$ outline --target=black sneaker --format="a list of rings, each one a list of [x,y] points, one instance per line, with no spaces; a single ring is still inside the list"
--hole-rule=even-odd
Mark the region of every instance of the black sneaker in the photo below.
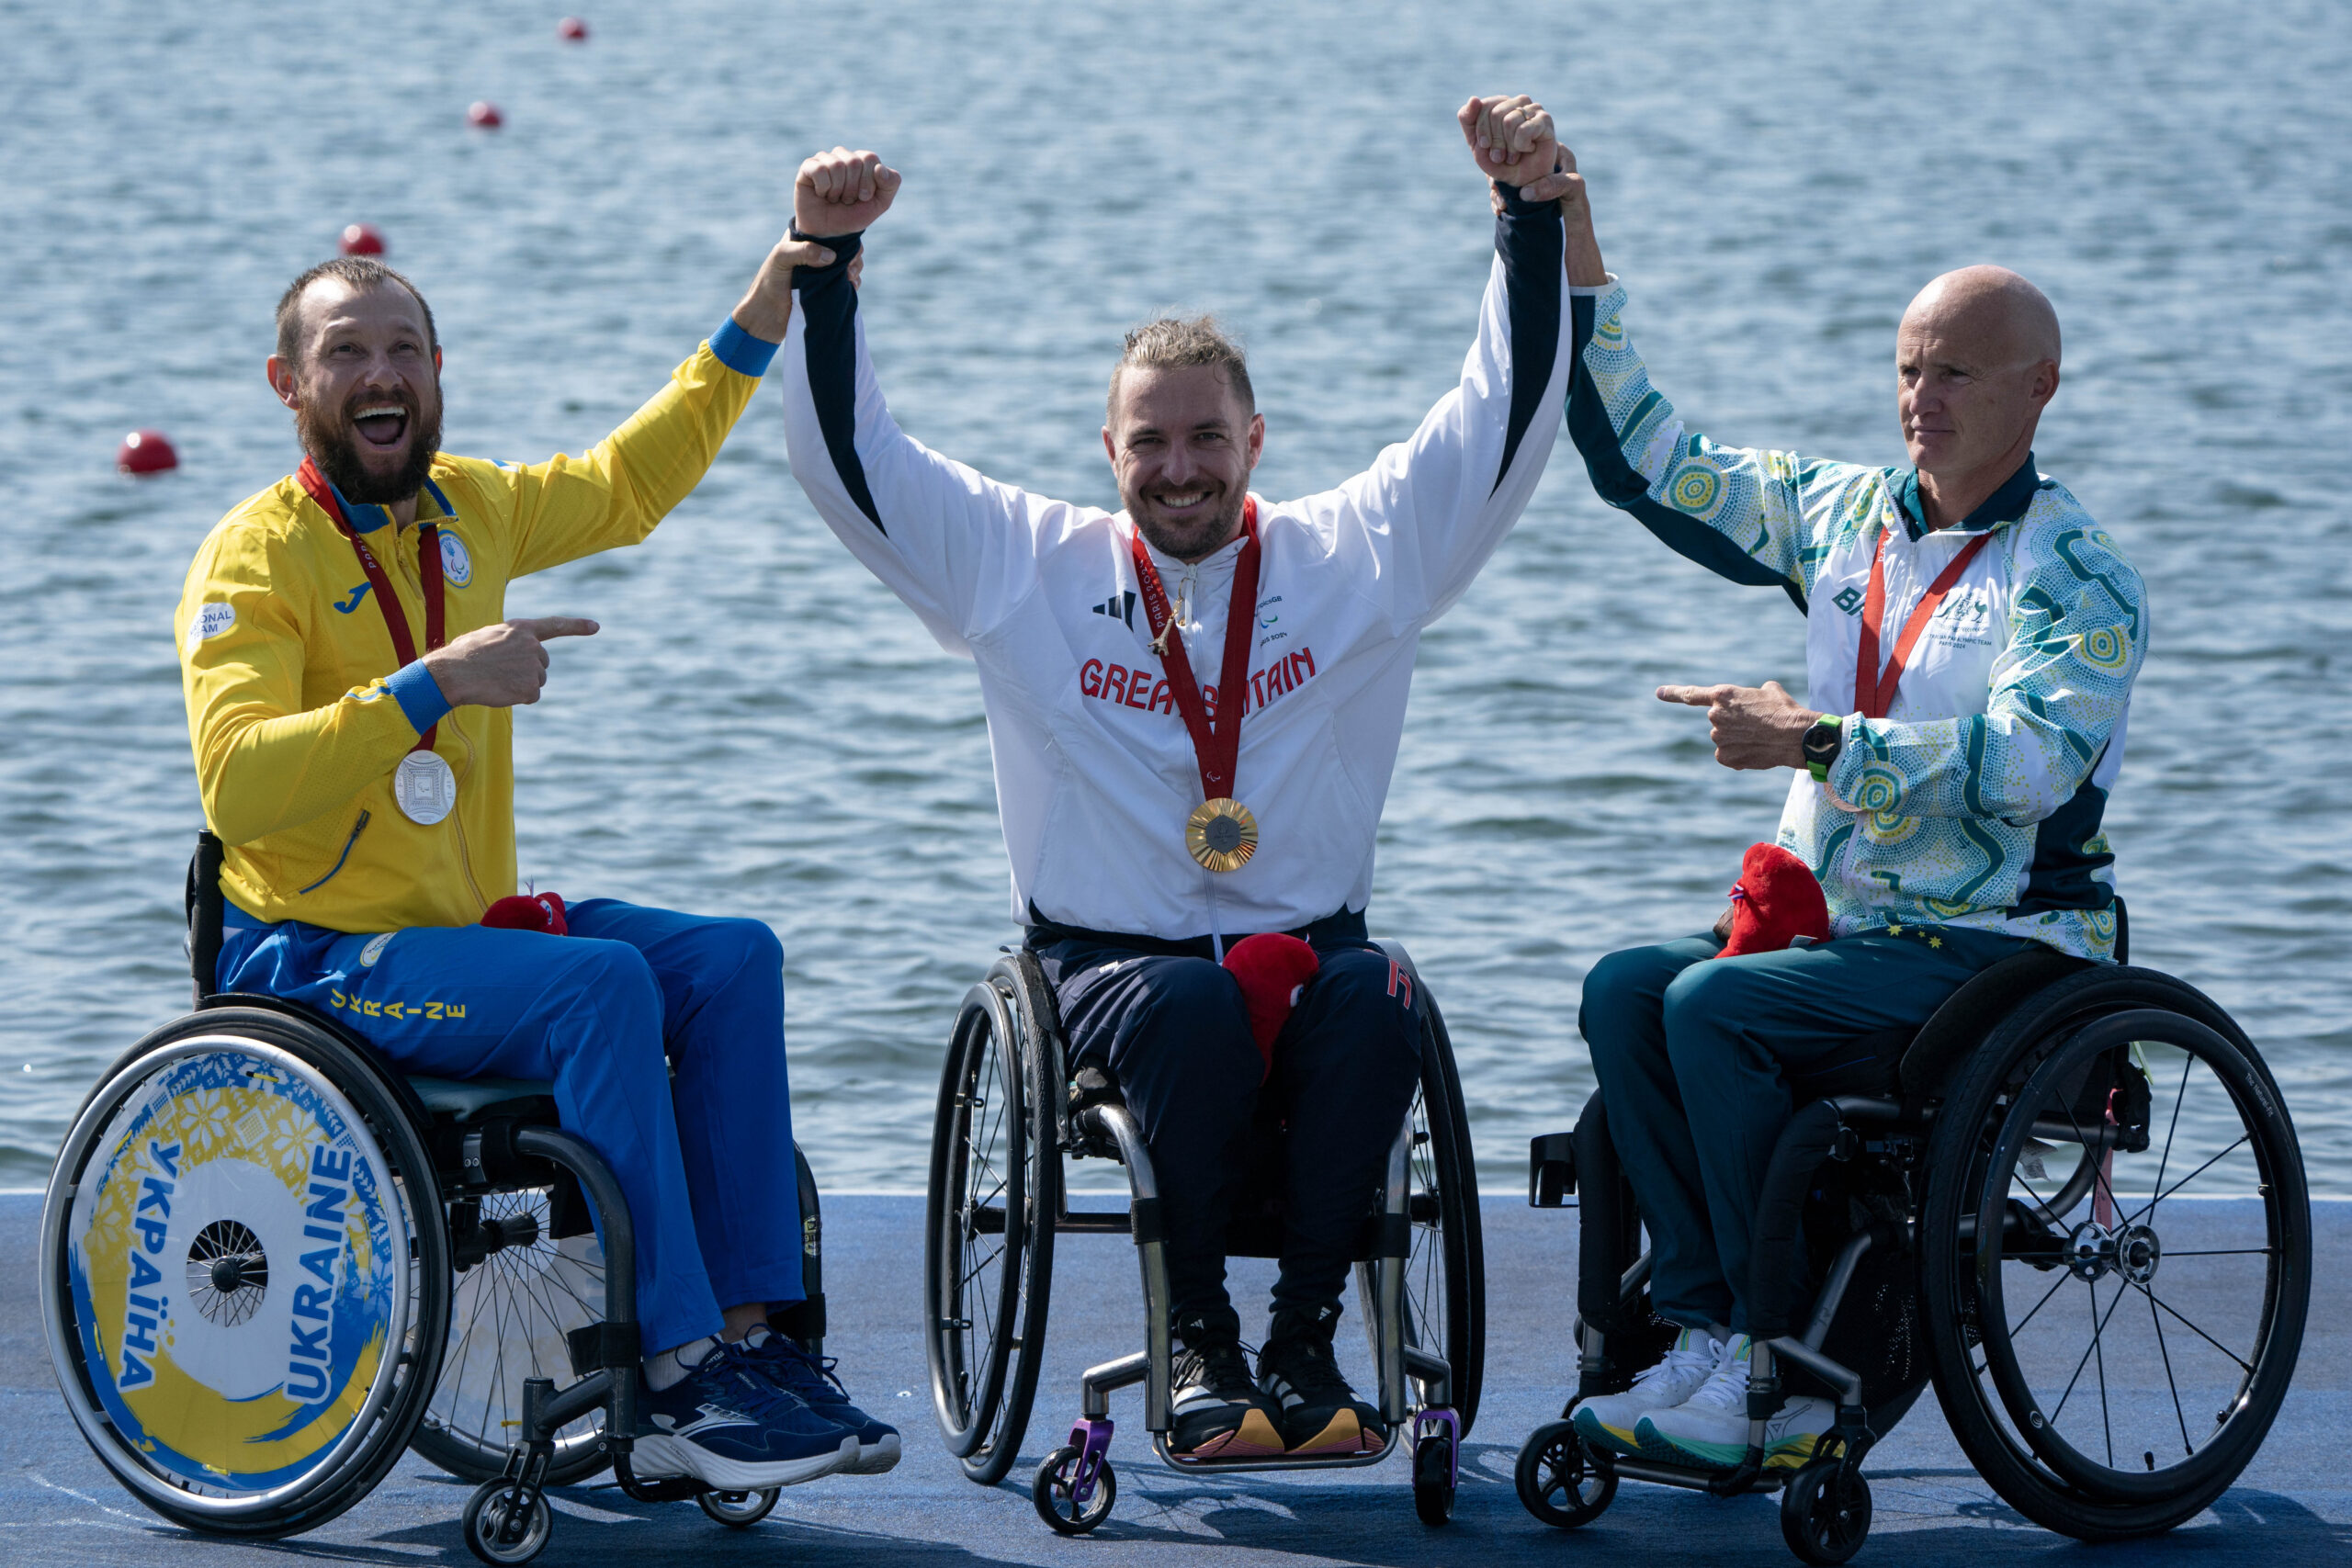
[[[817,1414],[807,1403],[774,1385],[749,1364],[737,1346],[718,1345],[670,1388],[655,1392],[639,1378],[634,1472],[642,1479],[691,1476],[714,1488],[746,1492],[797,1483],[853,1467],[860,1458],[857,1434]]]
[[[1277,1310],[1260,1357],[1258,1385],[1280,1408],[1282,1435],[1287,1453],[1330,1456],[1379,1450],[1386,1439],[1385,1428],[1376,1409],[1359,1400],[1336,1364],[1331,1342],[1340,1314],[1336,1304],[1311,1315],[1290,1309]]]
[[[1196,1459],[1238,1459],[1279,1456],[1284,1450],[1275,1421],[1277,1410],[1251,1380],[1249,1365],[1237,1338],[1219,1334],[1204,1335],[1195,1322],[1172,1369],[1172,1427],[1170,1436],[1170,1452]]]

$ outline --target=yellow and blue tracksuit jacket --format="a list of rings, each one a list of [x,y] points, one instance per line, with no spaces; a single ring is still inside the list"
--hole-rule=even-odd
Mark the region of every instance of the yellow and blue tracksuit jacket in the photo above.
[[[421,662],[402,669],[356,552],[331,518],[290,476],[238,505],[208,536],[189,569],[175,621],[188,720],[207,822],[228,846],[222,886],[235,906],[262,921],[294,919],[347,933],[469,924],[515,886],[511,709],[449,705]],[[728,321],[622,427],[583,455],[518,467],[445,455],[435,459],[417,513],[440,524],[447,641],[503,620],[511,580],[642,538],[698,484],[754,392],[775,348]],[[346,513],[382,558],[418,648],[425,641],[417,527],[396,525],[384,509],[346,502]],[[435,747],[457,775],[458,805],[431,827],[413,823],[393,803],[391,773],[424,731],[438,723]]]

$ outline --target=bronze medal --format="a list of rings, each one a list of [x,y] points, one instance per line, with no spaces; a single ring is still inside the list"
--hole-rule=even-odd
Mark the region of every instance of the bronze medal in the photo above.
[[[1254,817],[1246,807],[1227,796],[1204,802],[1192,812],[1185,826],[1185,844],[1193,858],[1205,869],[1220,873],[1235,871],[1250,861],[1257,851],[1258,829]]]

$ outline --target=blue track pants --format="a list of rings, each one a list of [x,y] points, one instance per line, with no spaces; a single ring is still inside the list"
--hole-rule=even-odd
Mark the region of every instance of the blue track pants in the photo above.
[[[1579,1020],[1607,1109],[1608,1128],[1650,1235],[1653,1301],[1661,1316],[1689,1326],[1724,1325],[1745,1333],[1750,1241],[1758,1198],[1778,1139],[1795,1109],[1782,1066],[1801,1066],[1867,1034],[1920,1024],[1973,974],[2029,945],[2022,938],[1941,927],[1862,933],[1819,945],[1715,959],[1722,941],[1708,934],[1608,954],[1586,976]]]
[[[1090,1060],[1108,1066],[1143,1129],[1160,1193],[1171,1302],[1176,1320],[1199,1319],[1209,1332],[1238,1335],[1238,1320],[1225,1286],[1225,1235],[1250,1159],[1250,1137],[1261,1092],[1279,1096],[1287,1132],[1281,1172],[1283,1233],[1273,1305],[1310,1313],[1338,1303],[1370,1203],[1419,1079],[1420,1038],[1409,982],[1383,953],[1360,943],[1317,945],[1321,966],[1275,1042],[1271,1077],[1261,1089],[1265,1063],[1254,1043],[1240,987],[1228,970],[1203,956],[1074,940],[1040,943],[1035,951],[1057,998],[1072,1067]]]
[[[266,927],[232,909],[218,973],[220,988],[279,996],[336,1019],[372,1043],[403,1072],[458,1078],[488,1076],[552,1081],[561,1122],[594,1148],[619,1179],[633,1221],[640,1320],[648,1350],[667,1348],[721,1329],[720,1306],[802,1300],[799,1217],[783,1027],[782,948],[759,920],[702,918],[595,898],[567,908],[569,936],[478,927],[413,928],[385,935],[348,934],[291,921]]]

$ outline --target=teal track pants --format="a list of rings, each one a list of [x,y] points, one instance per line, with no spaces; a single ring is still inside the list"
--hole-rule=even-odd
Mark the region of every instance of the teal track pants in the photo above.
[[[1801,1067],[1861,1035],[1920,1024],[1973,975],[2029,945],[2022,938],[1942,927],[1904,927],[1898,934],[1873,931],[1812,946],[1716,959],[1721,942],[1711,934],[1610,953],[1586,976],[1579,1021],[1607,1109],[1609,1129],[1650,1235],[1653,1303],[1664,1317],[1689,1326],[1725,1325],[1745,1333],[1750,1238],[1758,1195],[1778,1138],[1795,1109],[1783,1068]]]

